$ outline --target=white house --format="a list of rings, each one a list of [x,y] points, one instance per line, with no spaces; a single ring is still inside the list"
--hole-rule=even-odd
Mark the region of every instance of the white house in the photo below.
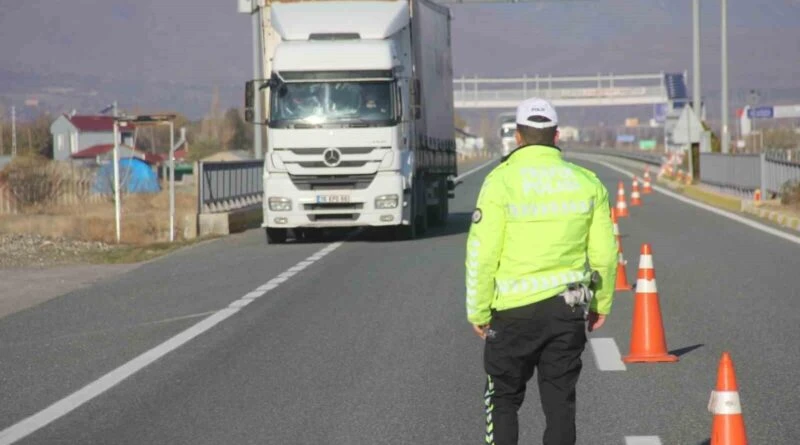
[[[73,115],[61,114],[51,125],[50,129],[53,139],[53,159],[61,161],[69,159],[75,154],[96,146],[113,144],[113,116]],[[134,135],[135,127],[128,122],[127,127],[120,127],[121,143],[130,146],[134,146]]]

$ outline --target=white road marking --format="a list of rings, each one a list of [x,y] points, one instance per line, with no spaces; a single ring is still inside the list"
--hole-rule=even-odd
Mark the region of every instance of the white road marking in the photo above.
[[[241,308],[255,300],[251,298],[250,299],[246,299],[242,298],[233,302],[229,305],[229,307],[234,308]]]
[[[253,299],[261,297],[265,292],[266,291],[261,291],[257,290],[249,293],[242,297],[242,299]]]
[[[625,371],[627,368],[622,360],[618,346],[613,338],[591,338],[589,341],[596,365],[600,371]]]
[[[800,245],[800,237],[793,235],[727,211],[685,197],[681,195],[665,189],[659,186],[653,185],[652,189],[680,201],[703,209],[764,232],[778,237],[794,243]],[[587,157],[575,156],[579,158],[602,165],[630,177],[635,176],[628,171],[601,160],[594,158],[590,155]]]
[[[54,403],[48,407],[0,431],[0,445],[9,445],[27,436],[69,413],[89,401],[115,386],[127,378],[169,353],[175,350],[238,312],[245,306],[269,291],[277,287],[274,279],[238,300],[231,302],[229,306],[216,312],[162,343],[136,357],[66,397]],[[341,246],[344,242],[337,242],[329,245],[303,261],[310,265]],[[293,273],[288,275],[284,272],[279,282],[286,281]]]
[[[488,166],[497,160],[493,159],[472,169],[456,177],[454,180],[456,182],[460,181],[474,173]]]
[[[625,436],[625,445],[662,445],[662,442],[658,436]]]

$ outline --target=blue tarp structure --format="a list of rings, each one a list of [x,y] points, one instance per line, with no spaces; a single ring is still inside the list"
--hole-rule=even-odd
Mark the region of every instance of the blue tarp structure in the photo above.
[[[149,164],[137,158],[125,158],[119,160],[119,173],[120,191],[126,193],[158,193],[160,189],[158,178],[156,173]],[[93,189],[94,193],[105,194],[113,194],[113,189],[114,179],[113,162],[109,162],[101,167],[97,173]]]

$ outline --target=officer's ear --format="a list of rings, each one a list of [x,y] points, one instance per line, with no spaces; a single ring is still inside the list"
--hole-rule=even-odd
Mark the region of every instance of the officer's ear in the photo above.
[[[557,129],[555,133],[554,140],[554,144],[557,145],[559,141],[560,133],[561,132]]]
[[[521,146],[523,142],[523,140],[519,130],[515,130],[515,140],[517,144],[517,146]]]

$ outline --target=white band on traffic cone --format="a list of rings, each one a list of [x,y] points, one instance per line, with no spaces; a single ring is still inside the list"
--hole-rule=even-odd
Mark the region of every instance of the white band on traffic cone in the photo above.
[[[712,391],[711,394],[708,405],[708,410],[712,413],[718,415],[734,415],[742,413],[740,399],[738,391]]]
[[[637,293],[651,293],[649,294],[657,293],[656,280],[650,280],[639,278],[637,281],[636,287],[635,289]]]
[[[654,268],[652,255],[640,255],[640,259],[639,266],[640,269],[652,269]]]

